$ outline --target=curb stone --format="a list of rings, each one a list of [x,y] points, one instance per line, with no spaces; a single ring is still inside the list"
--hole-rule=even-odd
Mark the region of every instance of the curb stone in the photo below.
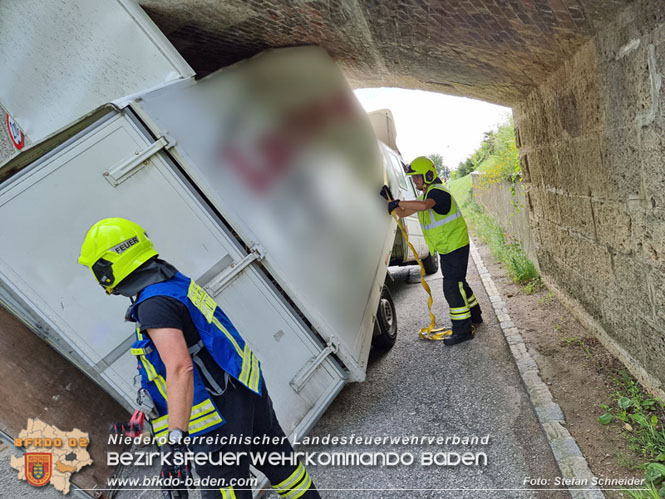
[[[470,252],[473,259],[509,347],[518,368],[519,373],[553,453],[555,459],[564,479],[580,483],[592,483],[594,476],[576,442],[565,427],[565,418],[559,405],[554,402],[548,387],[540,377],[536,363],[529,353],[519,330],[512,320],[489,271],[486,267],[472,239],[470,245]],[[605,497],[599,488],[590,486],[586,488],[567,488],[573,499],[601,499]]]

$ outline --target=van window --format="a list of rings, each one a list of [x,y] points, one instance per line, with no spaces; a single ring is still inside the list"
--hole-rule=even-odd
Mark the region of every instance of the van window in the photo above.
[[[395,175],[401,188],[406,191],[411,190],[407,186],[406,178],[404,171],[398,158],[393,154],[389,152],[388,156]]]
[[[389,156],[386,154],[383,155],[383,160],[385,164],[385,169],[387,176],[389,180],[389,185],[394,186],[398,184],[398,176],[394,170],[392,166],[392,162],[389,160]]]
[[[413,197],[418,198],[419,195],[416,188],[415,189],[415,185],[411,176],[408,176],[408,182],[410,190],[410,192],[415,196]]]

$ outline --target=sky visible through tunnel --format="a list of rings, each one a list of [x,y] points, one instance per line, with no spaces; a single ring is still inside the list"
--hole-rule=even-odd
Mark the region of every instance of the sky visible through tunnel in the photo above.
[[[498,124],[508,121],[512,109],[477,100],[417,90],[410,90],[394,88],[355,89],[356,96],[367,112],[387,108],[392,111],[397,129],[397,144],[405,161],[409,162],[417,156],[437,153],[442,155],[445,165],[453,170],[480,146],[484,132],[496,129]]]

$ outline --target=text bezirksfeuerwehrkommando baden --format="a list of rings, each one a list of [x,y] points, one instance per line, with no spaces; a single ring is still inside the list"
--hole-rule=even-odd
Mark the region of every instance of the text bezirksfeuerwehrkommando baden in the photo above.
[[[409,466],[417,463],[423,466],[487,466],[487,455],[483,452],[459,452],[441,450],[441,446],[487,446],[491,436],[428,435],[380,436],[363,436],[354,434],[339,436],[329,435],[293,437],[293,445],[303,449],[308,446],[349,447],[349,450],[335,450],[299,451],[288,454],[261,452],[257,453],[241,452],[190,452],[174,455],[166,453],[143,451],[107,452],[107,465],[117,465],[150,466],[154,464],[200,464],[237,466],[242,459],[249,459],[254,466],[268,462],[272,465],[296,465],[300,459],[307,466]],[[192,449],[201,444],[222,450],[226,445],[281,445],[287,440],[286,436],[278,437],[263,435],[240,435],[187,436],[183,441]],[[109,435],[109,445],[119,444],[145,446],[154,443],[164,443],[149,436],[137,437],[127,437],[120,435]],[[435,451],[424,450],[418,453],[404,450],[378,451],[366,447],[437,446]]]

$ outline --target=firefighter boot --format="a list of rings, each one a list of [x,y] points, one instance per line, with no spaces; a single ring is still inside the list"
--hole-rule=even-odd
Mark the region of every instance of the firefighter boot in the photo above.
[[[463,332],[458,331],[449,336],[445,337],[443,341],[446,346],[451,346],[469,340],[473,339],[474,335],[473,334],[473,328]]]
[[[476,305],[476,306],[471,308],[470,313],[471,311],[471,320],[473,325],[479,325],[483,323],[482,312],[481,314],[480,307]]]

